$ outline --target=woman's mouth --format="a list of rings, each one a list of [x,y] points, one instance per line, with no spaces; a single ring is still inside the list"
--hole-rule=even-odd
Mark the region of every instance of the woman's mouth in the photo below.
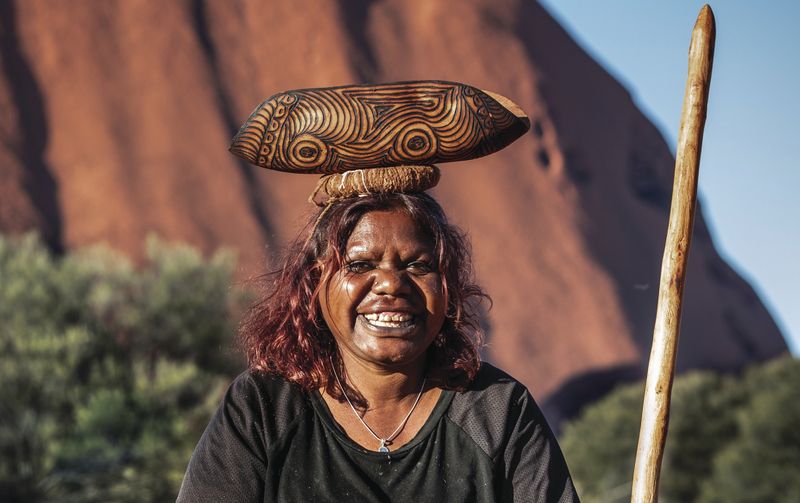
[[[366,323],[371,326],[377,328],[406,328],[414,325],[416,317],[410,313],[402,312],[380,312],[378,313],[365,313],[361,315]]]

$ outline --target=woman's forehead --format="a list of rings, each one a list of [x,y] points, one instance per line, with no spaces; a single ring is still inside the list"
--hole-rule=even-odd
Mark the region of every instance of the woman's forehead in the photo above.
[[[403,249],[407,251],[431,251],[435,246],[435,240],[429,231],[422,226],[406,211],[400,209],[370,211],[361,217],[353,229],[346,243],[347,252],[366,251],[389,246]]]

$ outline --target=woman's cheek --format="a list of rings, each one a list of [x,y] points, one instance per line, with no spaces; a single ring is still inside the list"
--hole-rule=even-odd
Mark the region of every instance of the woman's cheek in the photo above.
[[[355,309],[366,294],[368,290],[368,281],[365,277],[358,275],[351,275],[345,279],[342,287],[342,291],[348,298],[351,304],[351,308]]]
[[[428,292],[427,299],[427,308],[430,313],[435,314],[446,311],[447,300],[444,290],[444,286],[440,276],[436,275],[435,277],[431,277],[427,283],[426,288],[426,292]]]

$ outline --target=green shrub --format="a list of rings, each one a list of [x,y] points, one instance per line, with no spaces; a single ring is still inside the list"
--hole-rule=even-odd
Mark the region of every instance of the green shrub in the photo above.
[[[725,376],[707,372],[688,373],[677,378],[673,390],[669,430],[660,479],[659,500],[663,503],[800,502],[800,433],[796,426],[800,421],[800,363],[788,356],[754,368],[742,377]],[[580,417],[565,425],[561,443],[583,503],[629,501],[632,477],[642,404],[643,382],[619,388],[584,410]]]
[[[715,457],[712,476],[704,482],[699,501],[703,503],[758,503],[763,502],[788,503],[800,501],[800,394],[800,364],[795,360],[785,358],[752,370],[747,375],[743,383],[749,398],[748,402],[734,414],[740,434]]]
[[[106,248],[85,249],[55,259],[33,235],[14,240],[0,237],[0,383],[0,501],[173,501],[191,452],[231,377],[238,372],[242,364],[232,351],[232,310],[242,304],[244,295],[230,289],[234,258],[223,251],[206,260],[187,246],[166,246],[154,239],[147,242],[148,264],[138,269]]]

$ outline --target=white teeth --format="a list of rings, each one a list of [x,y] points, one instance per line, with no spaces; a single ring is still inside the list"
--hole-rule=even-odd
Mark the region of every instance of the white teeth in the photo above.
[[[366,313],[362,316],[372,325],[379,327],[390,327],[394,328],[406,326],[413,320],[413,316],[407,313],[379,312],[381,313]]]
[[[368,313],[364,315],[367,320],[374,321],[386,321],[403,322],[408,321],[412,319],[412,315],[405,313],[393,313],[382,312],[378,313]]]

